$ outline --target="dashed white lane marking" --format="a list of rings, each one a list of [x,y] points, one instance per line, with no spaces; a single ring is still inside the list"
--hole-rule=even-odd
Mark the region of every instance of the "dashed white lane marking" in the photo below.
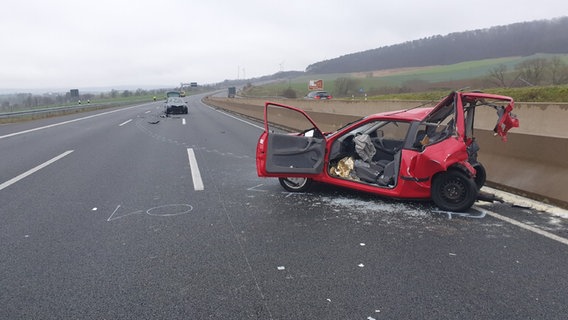
[[[151,110],[149,110],[144,113],[147,114],[151,112]]]
[[[62,125],[79,121],[88,119],[105,115],[134,108],[140,107],[140,105],[135,105],[137,106],[128,107],[115,110],[101,113],[88,116],[53,124],[35,128],[22,131],[0,136],[0,139],[8,138],[11,137],[32,132],[45,129],[54,127]]]
[[[1,184],[0,185],[0,190],[2,190],[13,184],[38,171],[57,161],[66,156],[74,151],[75,150],[70,150],[65,152],[60,155],[53,158],[17,176]]]
[[[182,118],[182,125],[186,125],[186,119],[184,118]]]
[[[131,119],[128,120],[120,124],[119,125],[119,126],[123,126],[123,125],[127,124],[133,120]]]
[[[194,190],[198,191],[203,190],[204,190],[204,186],[196,159],[194,151],[192,148],[187,148],[188,157],[189,161],[192,178],[194,187]]]

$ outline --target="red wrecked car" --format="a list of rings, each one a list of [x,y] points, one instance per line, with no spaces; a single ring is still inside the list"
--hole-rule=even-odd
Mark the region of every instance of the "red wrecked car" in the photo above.
[[[351,123],[333,132],[322,132],[304,111],[290,106],[267,102],[264,111],[264,131],[258,141],[256,153],[257,174],[261,177],[277,177],[285,190],[293,192],[301,192],[309,189],[312,180],[399,199],[431,199],[440,209],[450,211],[466,211],[473,205],[486,178],[485,168],[477,160],[478,145],[473,135],[475,112],[478,107],[490,107],[497,111],[497,122],[493,132],[506,141],[508,129],[519,126],[519,121],[511,112],[515,104],[511,97],[475,92],[453,92],[432,107],[420,107],[371,115]]]

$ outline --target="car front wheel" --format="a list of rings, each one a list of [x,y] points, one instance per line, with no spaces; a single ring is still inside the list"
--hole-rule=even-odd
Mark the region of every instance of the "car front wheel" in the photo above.
[[[284,189],[290,192],[303,192],[307,190],[308,190],[311,185],[312,181],[312,179],[308,178],[295,178],[289,177],[287,178],[279,178],[280,183]]]
[[[473,205],[477,198],[478,192],[477,186],[474,180],[470,178],[465,174],[460,171],[451,170],[440,174],[435,177],[432,183],[431,197],[434,202],[440,209],[448,211],[455,211],[460,212],[468,210]]]

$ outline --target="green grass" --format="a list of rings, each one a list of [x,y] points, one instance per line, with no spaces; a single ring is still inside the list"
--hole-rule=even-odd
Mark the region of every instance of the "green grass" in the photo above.
[[[434,66],[421,68],[393,70],[376,74],[370,72],[339,74],[307,75],[272,84],[252,88],[245,93],[249,96],[262,97],[270,97],[281,96],[283,91],[288,88],[295,89],[298,98],[303,97],[309,91],[307,87],[309,80],[324,79],[324,89],[332,94],[336,98],[351,99],[351,94],[341,98],[334,90],[336,78],[350,78],[356,81],[357,90],[352,90],[356,99],[362,99],[363,95],[358,89],[368,93],[368,99],[373,100],[399,99],[412,100],[424,100],[437,99],[448,94],[451,90],[458,90],[463,86],[469,86],[473,89],[481,89],[486,92],[511,96],[517,101],[530,102],[568,102],[568,86],[553,86],[514,88],[494,88],[490,85],[479,86],[488,75],[491,70],[501,65],[506,65],[510,73],[514,71],[516,65],[525,60],[537,58],[547,58],[552,55],[540,54],[527,57],[511,57],[464,62],[445,66]],[[401,88],[409,85],[417,82],[425,86],[429,84],[442,89],[428,89],[421,92],[398,94],[371,94],[385,88]],[[568,63],[568,55],[557,55],[566,63]]]
[[[568,102],[568,85],[563,86],[552,86],[534,87],[512,88],[494,88],[483,90],[483,92],[508,96],[512,97],[515,101],[530,102]],[[368,100],[432,100],[436,101],[450,93],[450,91],[441,91],[433,91],[413,93],[379,95],[369,97]]]

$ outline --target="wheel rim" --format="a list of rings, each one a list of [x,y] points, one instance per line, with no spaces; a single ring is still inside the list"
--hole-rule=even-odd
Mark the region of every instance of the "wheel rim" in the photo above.
[[[452,179],[447,181],[442,187],[441,190],[441,195],[443,199],[451,203],[458,203],[462,201],[466,198],[467,188],[464,182],[460,179]]]
[[[295,189],[298,189],[304,186],[307,181],[307,178],[288,178],[284,179],[284,181],[288,187]]]

